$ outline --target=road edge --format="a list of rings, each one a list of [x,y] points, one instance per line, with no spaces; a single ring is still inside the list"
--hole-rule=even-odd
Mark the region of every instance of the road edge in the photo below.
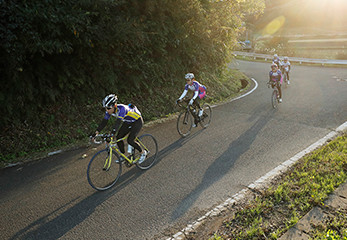
[[[253,190],[259,190],[268,187],[271,182],[271,180],[278,176],[289,169],[293,165],[300,159],[306,155],[306,154],[310,153],[338,136],[342,132],[347,131],[347,121],[329,133],[325,136],[298,153],[278,166],[243,189],[226,200],[221,204],[209,211],[204,215],[175,234],[171,237],[170,237],[165,240],[182,240],[190,233],[195,232],[197,228],[203,224],[207,219],[212,217],[217,216],[239,201],[247,197],[247,194]]]

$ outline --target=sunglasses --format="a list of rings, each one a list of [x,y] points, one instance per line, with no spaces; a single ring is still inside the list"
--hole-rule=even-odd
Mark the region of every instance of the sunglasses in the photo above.
[[[107,111],[108,110],[112,109],[112,107],[106,107]]]

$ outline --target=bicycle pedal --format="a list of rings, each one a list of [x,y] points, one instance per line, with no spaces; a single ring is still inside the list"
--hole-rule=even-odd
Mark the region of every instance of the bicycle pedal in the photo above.
[[[133,166],[134,165],[128,162],[125,162],[125,166],[129,168]]]

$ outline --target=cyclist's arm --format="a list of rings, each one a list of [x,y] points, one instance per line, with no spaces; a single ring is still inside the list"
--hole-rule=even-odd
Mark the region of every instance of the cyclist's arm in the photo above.
[[[179,98],[179,100],[182,100],[186,95],[188,91],[189,90],[185,89],[182,94]]]
[[[192,98],[194,101],[198,96],[199,92],[197,89],[194,93],[194,94]]]
[[[102,130],[107,124],[108,120],[107,118],[103,118],[99,125],[98,126],[95,132],[96,133],[91,134],[92,139],[93,138],[97,135],[98,135],[101,130],[102,132]]]
[[[108,119],[103,118],[99,125],[100,126],[98,126],[96,131],[99,132],[103,130],[101,129],[104,129],[107,124],[108,120]]]
[[[123,122],[121,118],[117,118],[117,119],[113,128],[112,133],[115,135],[117,133],[121,126]]]
[[[272,75],[270,70],[269,75],[269,79],[268,83],[270,83],[272,79]]]
[[[194,94],[191,100],[193,100],[193,101],[198,97],[199,93],[199,88],[200,86],[198,82],[196,81],[193,82],[194,88]]]

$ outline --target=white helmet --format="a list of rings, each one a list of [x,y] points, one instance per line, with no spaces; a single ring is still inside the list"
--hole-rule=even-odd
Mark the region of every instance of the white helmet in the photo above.
[[[194,74],[192,73],[188,73],[185,75],[185,79],[188,80],[189,79],[190,80],[194,79]]]
[[[115,94],[110,94],[104,98],[102,102],[103,107],[106,108],[110,108],[114,106],[117,102],[118,98]]]
[[[278,65],[276,63],[272,63],[271,68],[275,67],[278,68]]]
[[[274,54],[274,57],[278,57],[278,55],[276,54]]]
[[[285,61],[289,59],[288,58],[286,55],[284,58]]]

